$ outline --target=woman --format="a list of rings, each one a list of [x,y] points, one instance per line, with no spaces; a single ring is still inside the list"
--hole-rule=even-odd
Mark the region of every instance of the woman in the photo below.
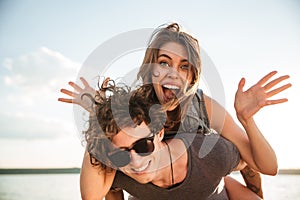
[[[179,25],[175,23],[158,29],[153,33],[146,51],[143,63],[137,77],[142,79],[144,84],[152,84],[155,92],[152,98],[157,98],[167,111],[167,120],[165,126],[166,134],[182,132],[197,132],[206,133],[214,130],[236,145],[244,161],[253,169],[264,174],[275,175],[278,167],[275,153],[258,128],[252,116],[266,105],[271,105],[286,102],[288,99],[268,100],[268,98],[288,88],[292,85],[290,83],[275,89],[276,85],[290,76],[282,76],[272,81],[268,81],[276,74],[275,70],[264,77],[256,84],[246,91],[242,91],[245,84],[245,79],[241,79],[238,88],[235,99],[235,108],[238,119],[243,126],[244,130],[239,127],[234,121],[228,112],[217,102],[206,95],[202,98],[197,95],[201,70],[200,48],[197,40],[185,32],[180,31]],[[74,93],[62,88],[62,92],[73,97],[75,99],[58,99],[61,101],[69,103],[77,103],[83,106],[81,100],[81,94],[89,90],[93,91],[85,80],[81,79],[84,83],[85,87],[83,90],[71,81],[70,85],[78,92]],[[81,177],[82,182],[89,182],[95,178],[92,172],[87,173],[83,171]],[[98,184],[97,183],[82,186],[82,193],[89,193]],[[230,185],[225,185],[228,190]],[[84,161],[84,165],[89,164]],[[83,170],[87,168],[83,166]]]

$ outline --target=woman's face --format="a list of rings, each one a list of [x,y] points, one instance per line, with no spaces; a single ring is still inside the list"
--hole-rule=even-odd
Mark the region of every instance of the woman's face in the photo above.
[[[164,104],[168,102],[176,97],[178,98],[182,96],[186,92],[187,88],[191,83],[193,78],[193,74],[191,70],[191,65],[188,61],[188,55],[186,49],[180,44],[174,42],[170,42],[163,45],[160,49],[158,53],[158,59],[153,69],[152,80],[156,94],[160,102],[160,103]]]

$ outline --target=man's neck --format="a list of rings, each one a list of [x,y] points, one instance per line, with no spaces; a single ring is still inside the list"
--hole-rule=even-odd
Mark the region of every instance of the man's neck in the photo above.
[[[176,184],[182,182],[185,178],[187,174],[188,170],[188,156],[185,145],[184,144],[181,139],[174,139],[172,140],[168,140],[166,141],[168,144],[170,148],[171,158],[170,156],[167,145],[166,144],[162,142],[161,148],[161,160],[164,160],[164,162],[159,162],[163,164],[161,165],[160,165],[156,175],[157,175],[156,179],[152,181],[153,184],[159,187],[166,188],[172,187],[172,184],[174,184]],[[172,159],[172,168],[171,166],[170,159]],[[174,179],[174,182],[172,183],[172,175]]]

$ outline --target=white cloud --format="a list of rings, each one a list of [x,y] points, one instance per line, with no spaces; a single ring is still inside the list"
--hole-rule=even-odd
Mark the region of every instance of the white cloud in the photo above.
[[[24,138],[28,139],[41,138],[53,138],[74,133],[74,126],[72,123],[72,113],[71,106],[57,101],[57,97],[63,97],[64,95],[60,93],[60,88],[66,88],[68,81],[76,79],[77,73],[81,65],[64,56],[60,53],[49,49],[45,47],[43,47],[34,52],[28,53],[17,58],[8,58],[4,60],[3,65],[7,69],[7,73],[1,76],[2,81],[0,90],[4,91],[0,101],[1,107],[0,118],[1,122],[0,131],[0,137],[5,138]]]
[[[65,57],[60,53],[49,49],[45,47],[43,47],[38,50],[21,56],[15,59],[9,58],[5,59],[3,63],[4,67],[10,71],[10,74],[5,76],[4,79],[6,85],[24,89],[41,88],[46,87],[55,88],[61,85],[62,80],[68,80],[68,78],[74,79],[77,72],[79,70],[80,64],[77,63]]]
[[[15,113],[11,114],[1,113],[0,116],[1,121],[0,123],[1,127],[1,131],[0,136],[3,138],[24,138],[28,139],[49,138],[54,138],[69,135],[74,133],[75,135],[75,130],[71,123],[68,123],[68,120],[64,121],[57,119],[53,118],[53,116],[46,116],[42,114],[40,115],[36,113],[25,113],[21,112],[19,113]]]

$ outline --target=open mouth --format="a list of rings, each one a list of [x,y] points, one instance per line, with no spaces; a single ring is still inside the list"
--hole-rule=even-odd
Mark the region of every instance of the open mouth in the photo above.
[[[166,84],[164,85],[162,85],[162,87],[164,95],[164,101],[167,102],[171,101],[173,99],[178,97],[180,90],[180,88],[178,86]]]

